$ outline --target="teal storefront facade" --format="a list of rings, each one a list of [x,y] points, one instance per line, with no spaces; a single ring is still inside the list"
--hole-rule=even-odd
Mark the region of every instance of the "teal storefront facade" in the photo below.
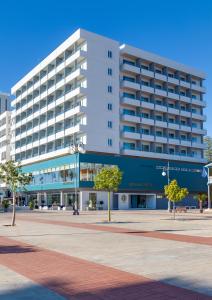
[[[167,167],[168,162],[164,160],[125,156],[91,153],[81,154],[68,155],[28,165],[23,167],[23,172],[32,173],[33,177],[32,183],[27,188],[27,198],[32,197],[40,203],[47,205],[55,202],[67,207],[75,195],[74,191],[76,190],[80,209],[85,209],[92,197],[96,197],[96,202],[103,202],[107,202],[104,194],[93,190],[93,180],[97,172],[104,166],[118,166],[123,173],[123,179],[118,192],[114,197],[114,202],[112,208],[116,209],[139,208],[167,208],[167,200],[163,198],[163,189],[165,184],[167,184],[167,177],[162,176],[163,169]],[[203,164],[173,161],[169,161],[170,169],[170,180],[176,179],[180,185],[188,188],[190,194],[188,198],[184,200],[184,205],[196,205],[193,195],[198,193],[207,191],[207,179],[202,176]],[[102,206],[106,209],[106,203]]]

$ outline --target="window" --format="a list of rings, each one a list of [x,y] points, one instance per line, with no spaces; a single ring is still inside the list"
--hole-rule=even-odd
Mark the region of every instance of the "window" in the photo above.
[[[197,96],[192,94],[192,99],[196,99],[197,97]]]
[[[108,128],[112,128],[112,121],[108,121]]]
[[[126,132],[135,132],[135,127],[124,125],[123,127],[123,131]]]
[[[132,98],[130,99],[135,99],[135,95],[130,93],[124,92],[123,95],[123,97]]]
[[[135,150],[135,144],[133,143],[124,142],[123,145],[123,149],[134,150]]]
[[[156,153],[162,153],[162,147],[160,146],[156,146]]]
[[[108,146],[112,147],[110,146],[112,146],[112,139],[110,138],[108,138]]]
[[[162,116],[158,115],[156,115],[155,119],[159,121],[162,121]]]
[[[108,86],[108,93],[112,93],[112,86]]]
[[[141,81],[141,84],[145,86],[149,86],[149,82],[147,81]]]
[[[150,148],[149,145],[142,145],[142,150],[148,152],[149,152]]]
[[[161,131],[156,131],[156,136],[162,137],[161,136],[163,135]]]
[[[175,149],[173,148],[169,148],[169,154],[174,154],[175,153]]]
[[[108,75],[111,76],[112,76],[112,68],[108,68]]]
[[[150,134],[150,130],[145,128],[142,129],[142,134],[146,134],[149,135]]]
[[[130,81],[131,82],[135,82],[135,78],[127,76],[123,76],[123,80]]]
[[[112,58],[112,51],[110,50],[108,50],[108,58]]]
[[[108,103],[108,106],[107,107],[109,111],[112,111],[112,103]]]

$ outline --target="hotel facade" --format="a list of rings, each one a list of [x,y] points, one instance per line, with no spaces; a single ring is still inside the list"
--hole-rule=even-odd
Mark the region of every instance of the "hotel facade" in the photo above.
[[[112,209],[146,208],[153,209],[167,207],[167,200],[163,198],[163,187],[167,182],[167,177],[162,175],[162,171],[167,169],[168,163],[170,179],[176,179],[190,190],[190,197],[184,201],[188,206],[193,204],[192,195],[207,190],[206,179],[201,176],[202,170],[205,163],[203,138],[206,133],[203,125],[206,118],[203,112],[206,104],[203,98],[205,91],[203,83],[205,78],[204,73],[170,60],[128,45],[120,45],[117,41],[83,30],[79,29],[16,84],[11,90],[15,98],[12,102],[12,159],[21,162],[24,172],[33,174],[32,184],[28,187],[27,198],[37,200],[39,205],[47,206],[56,203],[68,207],[74,199],[76,188],[79,208],[84,211],[93,199],[97,207],[107,208],[107,197],[105,192],[98,192],[93,189],[93,179],[102,167],[117,165],[123,173],[123,179],[118,192],[113,194]],[[72,154],[71,149],[74,144],[82,144],[86,152]]]

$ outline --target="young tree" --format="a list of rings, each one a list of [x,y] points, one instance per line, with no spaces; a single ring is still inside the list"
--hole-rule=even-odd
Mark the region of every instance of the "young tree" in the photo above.
[[[173,201],[174,220],[175,218],[175,203],[178,202],[182,201],[182,199],[186,197],[188,195],[188,191],[187,188],[182,188],[178,185],[177,180],[172,180],[169,184],[164,187],[165,195],[172,203]]]
[[[95,176],[94,181],[94,188],[97,190],[103,190],[108,192],[108,222],[112,221],[111,220],[110,200],[110,199],[111,192],[115,192],[117,191],[122,179],[122,173],[119,169],[119,168],[115,166],[116,167],[108,167],[102,168],[100,172]]]
[[[212,162],[212,138],[208,136],[207,135],[204,139],[204,142],[206,146],[205,152],[204,150],[205,158],[206,158],[208,162]]]
[[[203,193],[200,193],[196,195],[195,194],[194,199],[197,199],[195,200],[199,201],[200,214],[201,213],[203,213],[203,204],[206,200],[207,199],[207,195]]]
[[[0,181],[6,184],[6,185],[13,195],[13,208],[12,221],[11,226],[15,226],[15,220],[16,212],[15,208],[16,202],[16,194],[19,189],[25,190],[25,186],[31,182],[32,176],[33,175],[27,175],[23,173],[22,174],[22,170],[21,165],[17,164],[13,161],[7,161],[6,163],[2,164],[0,164]]]

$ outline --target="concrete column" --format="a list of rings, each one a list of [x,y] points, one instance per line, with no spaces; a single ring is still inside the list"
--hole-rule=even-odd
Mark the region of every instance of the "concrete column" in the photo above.
[[[37,200],[38,206],[41,206],[41,194],[39,193],[37,193]]]
[[[210,189],[210,185],[208,182],[208,209],[211,209],[211,194]]]
[[[60,205],[63,206],[64,206],[64,193],[62,190],[60,193]]]
[[[80,211],[84,210],[83,199],[83,192],[81,191],[79,191],[79,197],[78,195],[79,199],[79,209]]]
[[[45,205],[47,206],[48,205],[47,200],[47,194],[48,193],[44,192],[44,197]]]

